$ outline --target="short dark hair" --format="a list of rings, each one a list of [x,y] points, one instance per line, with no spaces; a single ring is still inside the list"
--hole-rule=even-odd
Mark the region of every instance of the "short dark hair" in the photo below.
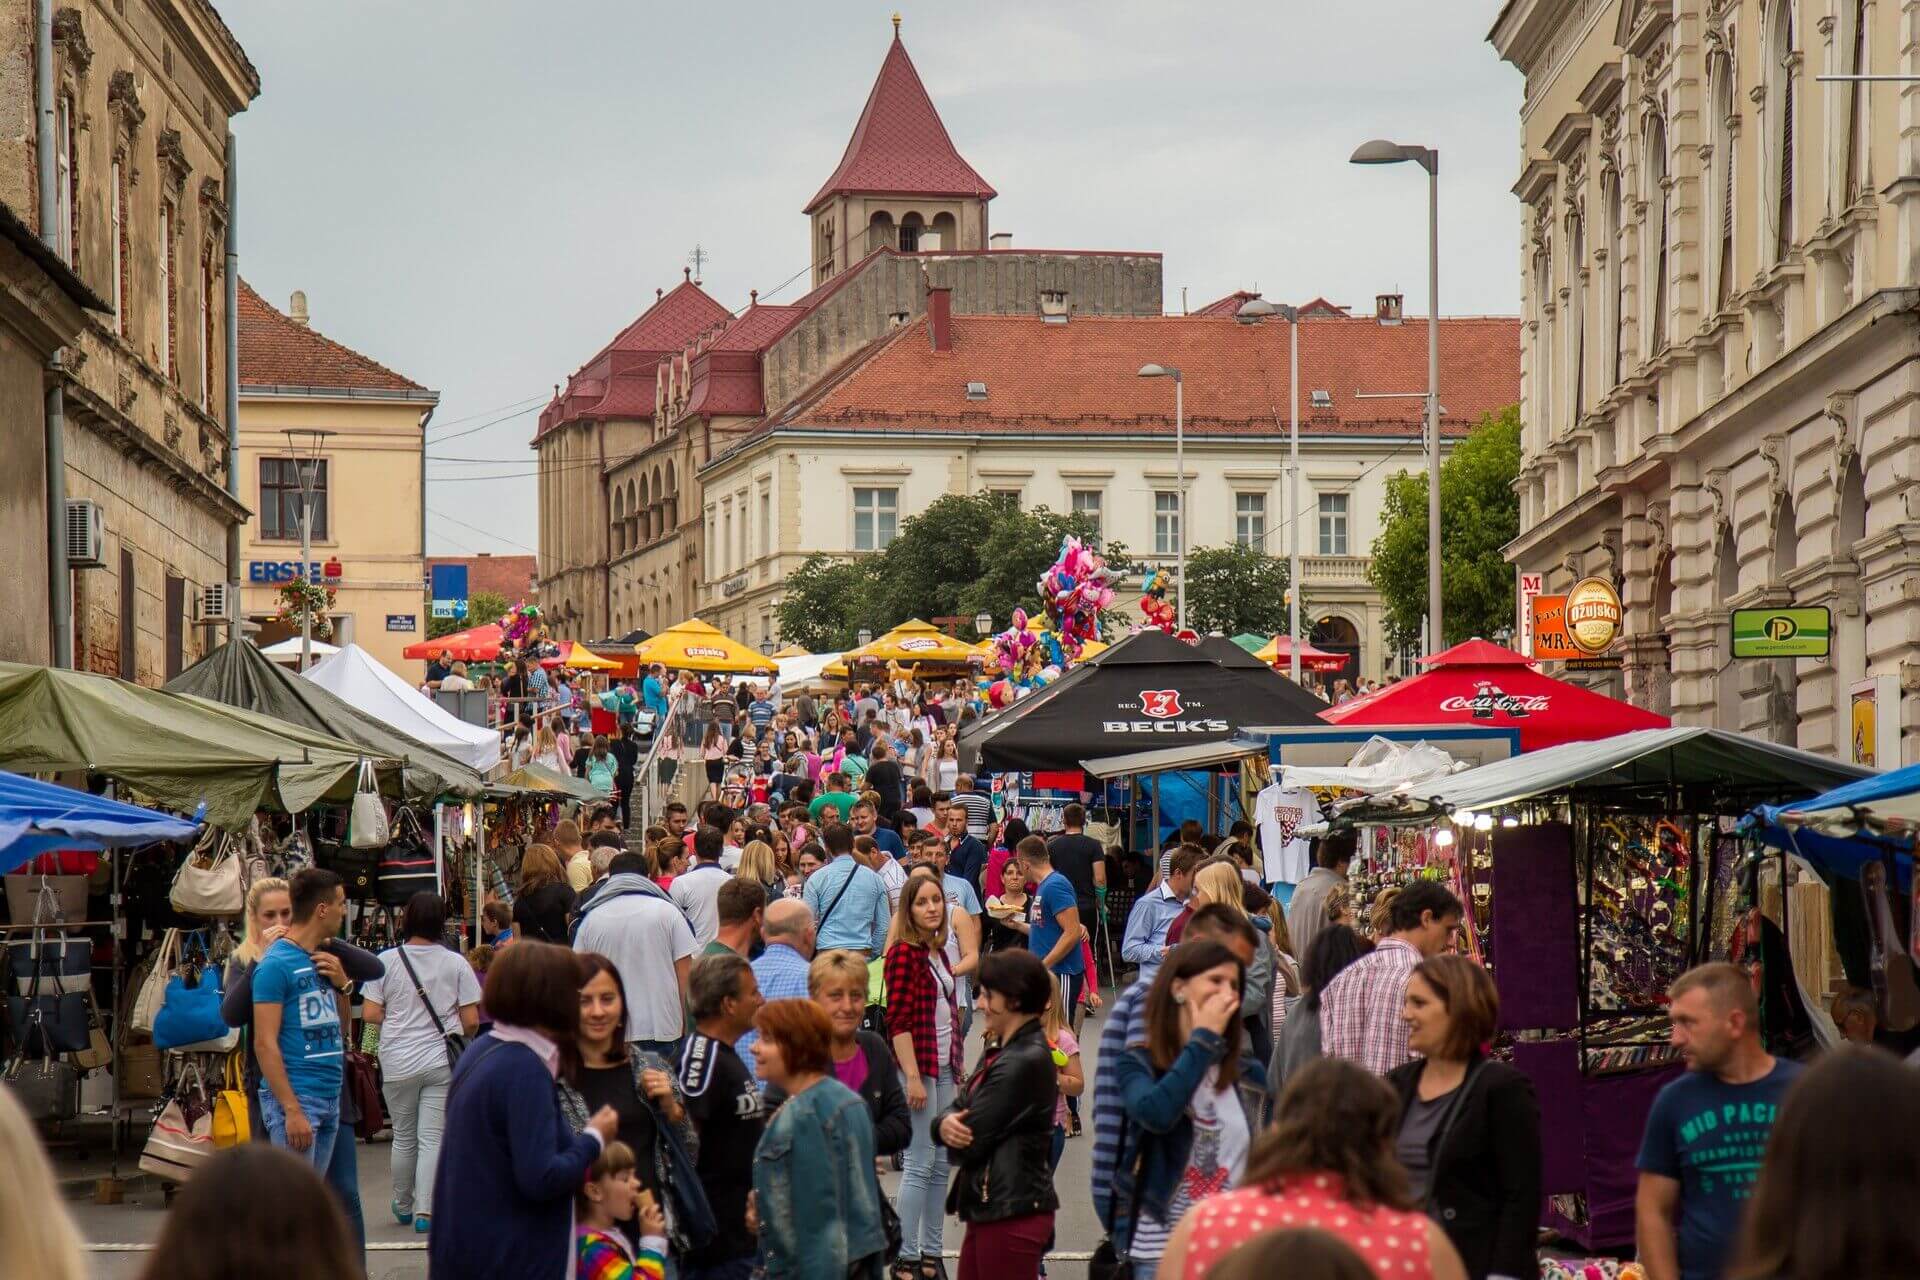
[[[1231,838],[1238,840],[1252,835],[1254,829],[1252,824],[1243,819],[1234,821],[1228,833]]]
[[[1328,834],[1318,839],[1314,846],[1314,866],[1330,869],[1344,863],[1351,862],[1357,851],[1357,835],[1352,829]]]
[[[749,963],[742,956],[729,952],[701,956],[694,963],[689,974],[688,993],[689,1013],[695,1022],[705,1021],[721,1015],[726,1001],[741,994],[743,976],[752,973]]]
[[[850,827],[842,823],[832,822],[825,826],[821,833],[821,841],[831,856],[836,856],[852,853],[853,847],[854,833]]]
[[[1173,851],[1168,864],[1168,875],[1194,873],[1209,856],[1203,849],[1191,844],[1182,844]]]
[[[1070,803],[1062,809],[1062,825],[1067,828],[1080,827],[1085,823],[1085,810],[1083,806],[1077,803]]]
[[[1322,993],[1338,974],[1373,949],[1372,942],[1347,925],[1328,923],[1316,934],[1301,963],[1300,974],[1302,984],[1306,987],[1305,1006],[1308,1010],[1318,1010]]]
[[[825,848],[817,841],[805,841],[794,855],[796,863],[800,857],[811,855],[823,863],[829,860],[829,856]]]
[[[601,830],[593,833],[588,842],[589,848],[625,848],[625,839],[622,833],[618,831]]]
[[[1051,853],[1044,839],[1038,836],[1028,836],[1021,840],[1014,851],[1022,858],[1045,864],[1051,864]]]
[[[1227,903],[1209,903],[1194,911],[1189,919],[1183,937],[1204,937],[1222,940],[1239,939],[1258,951],[1258,933],[1245,911]]]
[[[496,1022],[541,1031],[566,1048],[573,1046],[578,1034],[581,966],[574,952],[564,947],[523,938],[500,952],[488,972],[482,998],[489,1014]]]
[[[726,833],[721,827],[709,824],[700,826],[695,833],[693,848],[694,854],[704,862],[717,862],[724,848]]]
[[[707,808],[706,822],[724,832],[740,815],[729,806],[720,802],[713,802]]]
[[[676,814],[685,815],[689,812],[686,804],[677,800],[667,803],[662,812],[666,815],[671,815]]]
[[[1481,964],[1457,955],[1440,955],[1425,960],[1412,971],[1434,993],[1447,1011],[1450,1025],[1446,1043],[1440,1047],[1441,1055],[1450,1060],[1468,1060],[1482,1045],[1491,1041],[1499,1026],[1499,996],[1493,980]]]
[[[1414,881],[1393,898],[1389,910],[1389,931],[1399,932],[1419,927],[1425,914],[1430,912],[1436,922],[1451,918],[1464,918],[1464,910],[1460,900],[1449,890],[1437,881],[1423,879]]]
[[[755,881],[732,876],[718,890],[716,901],[719,926],[739,925],[750,920],[755,912],[765,909],[767,895],[764,887]]]
[[[608,865],[608,875],[621,874],[635,874],[646,875],[650,873],[646,859],[636,852],[628,851],[614,856]]]
[[[403,927],[406,935],[440,941],[444,933],[449,912],[445,900],[432,891],[420,891],[411,896],[403,909]]]
[[[833,1068],[831,1055],[832,1025],[825,1011],[810,999],[784,998],[768,1002],[756,1016],[755,1026],[761,1036],[777,1045],[788,1072],[830,1074]]]
[[[1003,996],[1013,1011],[1023,1014],[1038,1014],[1044,1011],[1056,988],[1041,960],[1029,950],[1009,948],[988,953],[980,959],[977,980],[982,990],[996,992]]]
[[[290,879],[289,892],[293,922],[302,923],[311,919],[317,907],[323,902],[331,900],[334,891],[342,886],[344,880],[336,873],[323,867],[311,866],[296,871]]]

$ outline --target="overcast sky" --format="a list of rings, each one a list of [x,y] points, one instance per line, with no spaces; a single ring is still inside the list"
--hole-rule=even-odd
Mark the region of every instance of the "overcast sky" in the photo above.
[[[537,549],[532,425],[550,391],[680,274],[696,242],[706,248],[705,287],[726,305],[789,300],[807,288],[808,228],[800,207],[836,165],[890,41],[892,3],[741,0],[725,5],[502,1],[216,0],[262,76],[262,97],[237,120],[242,274],[276,306],[304,288],[316,328],[442,393],[429,436],[429,551],[518,553]],[[1320,295],[1364,309],[1378,292],[1400,288],[1410,316],[1426,311],[1425,176],[1413,167],[1361,168],[1345,163],[1356,143],[1380,135],[1441,149],[1442,306],[1446,314],[1516,314],[1520,289],[1514,197],[1520,79],[1484,42],[1499,0],[1279,0],[1259,5],[1053,0],[900,7],[904,40],[959,150],[998,191],[991,222],[1021,246],[1162,251],[1168,310],[1250,286],[1292,302]]]

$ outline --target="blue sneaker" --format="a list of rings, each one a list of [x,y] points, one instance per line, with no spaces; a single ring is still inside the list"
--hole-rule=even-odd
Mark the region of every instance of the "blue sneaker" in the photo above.
[[[406,1226],[414,1220],[411,1212],[401,1209],[399,1200],[395,1199],[390,1204],[390,1209],[397,1223],[402,1226]]]
[[[431,1226],[430,1215],[419,1215],[413,1218],[413,1228],[415,1233],[419,1235],[426,1235],[430,1232]]]

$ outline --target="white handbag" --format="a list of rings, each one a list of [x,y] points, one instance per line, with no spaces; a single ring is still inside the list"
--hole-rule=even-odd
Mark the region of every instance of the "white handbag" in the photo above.
[[[229,916],[244,912],[244,893],[241,882],[241,865],[232,836],[210,830],[178,869],[169,894],[171,904],[179,911],[197,916]],[[206,853],[207,845],[218,841],[210,855]]]
[[[362,760],[359,775],[359,788],[353,796],[349,828],[349,845],[359,849],[384,848],[389,844],[389,824],[384,804],[378,792],[377,777],[371,760]]]
[[[134,1033],[151,1034],[154,1020],[163,1004],[168,981],[174,968],[179,948],[179,929],[167,929],[163,935],[152,964],[137,994],[128,1016],[128,1029]]]
[[[144,1147],[139,1163],[140,1170],[170,1183],[184,1183],[214,1152],[212,1099],[197,1068],[190,1063],[183,1070],[172,1095],[156,1119]]]

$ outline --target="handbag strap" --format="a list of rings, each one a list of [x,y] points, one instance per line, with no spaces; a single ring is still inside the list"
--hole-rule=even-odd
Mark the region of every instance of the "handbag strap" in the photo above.
[[[449,1034],[426,992],[407,954],[404,939],[394,947],[408,974],[415,992],[431,1018],[437,1031],[443,1035]]]

